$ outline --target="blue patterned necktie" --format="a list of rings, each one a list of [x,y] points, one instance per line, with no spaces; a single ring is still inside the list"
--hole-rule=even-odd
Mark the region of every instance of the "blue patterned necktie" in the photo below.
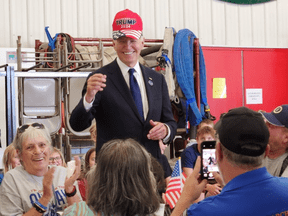
[[[134,100],[139,113],[142,119],[143,121],[144,119],[143,108],[141,94],[139,86],[137,81],[134,75],[133,74],[135,71],[134,67],[129,69],[130,79],[130,90],[132,94]]]

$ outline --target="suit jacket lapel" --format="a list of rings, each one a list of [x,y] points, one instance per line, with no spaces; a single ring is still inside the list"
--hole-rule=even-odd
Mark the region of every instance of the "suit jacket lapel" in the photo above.
[[[140,64],[141,69],[143,77],[146,90],[147,97],[149,109],[146,120],[150,121],[149,120],[151,119],[150,114],[151,116],[151,112],[152,102],[156,102],[153,99],[153,95],[155,94],[153,86],[153,74],[149,73],[149,71],[145,70],[145,68]]]

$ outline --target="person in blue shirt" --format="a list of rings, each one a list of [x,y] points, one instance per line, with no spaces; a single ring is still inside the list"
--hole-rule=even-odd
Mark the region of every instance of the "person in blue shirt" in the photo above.
[[[188,207],[187,215],[219,215],[223,216],[234,215],[287,215],[288,211],[288,178],[283,178],[275,177],[268,173],[266,169],[262,164],[264,159],[269,152],[270,147],[268,143],[269,137],[269,131],[260,113],[258,113],[246,107],[241,107],[230,110],[222,119],[217,131],[219,138],[216,145],[216,153],[217,161],[222,178],[215,174],[215,178],[225,186],[219,195],[207,198],[201,202],[191,205],[205,187],[207,180],[198,181],[200,166],[200,158],[198,158],[193,172],[186,181],[180,198],[176,205],[174,210],[171,215],[173,216],[181,214]]]
[[[196,161],[197,157],[200,156],[201,152],[201,143],[204,141],[208,141],[215,140],[215,131],[212,127],[208,126],[201,126],[197,131],[196,139],[197,143],[190,146],[183,151],[181,155],[181,163],[182,169],[187,176],[188,177],[193,171]],[[208,196],[212,195],[216,195],[220,193],[221,189],[220,185],[216,183],[217,184],[207,184],[205,190],[196,202],[197,202],[204,199],[205,197],[205,192]]]
[[[190,146],[183,151],[181,155],[181,165],[183,170],[187,176],[188,177],[193,171],[193,170],[197,157],[200,156],[201,150],[201,143],[204,141],[208,141],[215,140],[215,131],[212,127],[206,126],[204,126],[197,130],[197,132],[196,139],[197,143]]]

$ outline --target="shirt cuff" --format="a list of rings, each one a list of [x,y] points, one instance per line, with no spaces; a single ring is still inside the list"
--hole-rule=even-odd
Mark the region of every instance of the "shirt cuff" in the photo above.
[[[164,124],[167,128],[168,129],[168,133],[166,137],[164,137],[163,142],[164,144],[168,144],[168,141],[169,143],[171,133],[170,128],[167,124],[164,123]]]
[[[95,99],[93,99],[91,103],[89,103],[85,100],[86,94],[85,94],[83,98],[83,103],[84,107],[87,112],[92,108],[93,104],[93,103]]]

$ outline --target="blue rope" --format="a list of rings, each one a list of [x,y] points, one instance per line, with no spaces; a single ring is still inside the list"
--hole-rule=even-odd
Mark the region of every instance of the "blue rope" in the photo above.
[[[171,61],[167,55],[168,54],[162,53],[162,55],[165,59],[166,64],[169,63],[171,64]]]
[[[176,35],[173,48],[173,56],[176,76],[180,87],[184,94],[187,100],[186,105],[186,123],[189,118],[190,126],[195,126],[199,124],[202,120],[202,118],[206,118],[205,113],[204,106],[209,105],[207,104],[206,87],[206,72],[204,58],[201,46],[199,50],[200,52],[200,92],[201,90],[200,97],[201,107],[199,111],[196,101],[194,88],[193,65],[193,43],[196,36],[190,30],[186,29],[181,29]]]
[[[199,65],[200,69],[199,73],[200,79],[200,91],[201,113],[203,118],[206,118],[205,111],[205,106],[208,106],[207,97],[207,91],[206,74],[206,70],[205,61],[201,45],[199,45]]]

